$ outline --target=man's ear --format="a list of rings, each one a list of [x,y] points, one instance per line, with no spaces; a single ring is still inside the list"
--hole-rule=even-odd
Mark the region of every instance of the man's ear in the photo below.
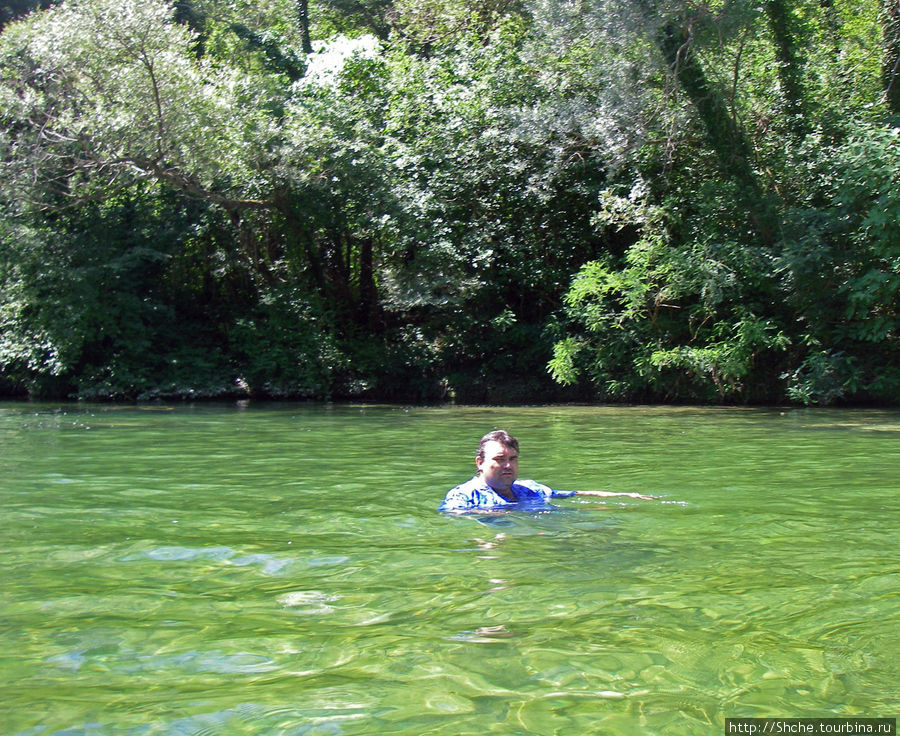
[[[480,473],[484,461],[483,457],[476,456],[475,461],[476,468],[479,473]]]

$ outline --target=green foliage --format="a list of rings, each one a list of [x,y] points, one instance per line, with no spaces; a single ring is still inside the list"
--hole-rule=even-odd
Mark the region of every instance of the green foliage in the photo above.
[[[776,323],[749,312],[736,292],[741,288],[741,273],[734,268],[738,264],[721,260],[730,247],[726,244],[717,248],[708,245],[687,254],[672,248],[663,240],[639,242],[629,250],[620,269],[597,261],[588,264],[578,273],[566,298],[569,316],[586,331],[581,338],[567,337],[557,343],[548,368],[556,380],[572,385],[585,372],[604,398],[709,401],[745,400],[753,395],[753,387],[747,388],[744,382],[764,354],[784,350],[790,342]],[[718,249],[717,261],[710,256]]]
[[[294,287],[280,286],[268,289],[261,294],[254,314],[238,318],[229,331],[229,351],[237,365],[240,385],[245,385],[252,394],[280,398],[327,399],[336,392],[338,376],[348,370],[348,359],[336,342],[325,315],[309,303],[307,294]]]
[[[894,366],[900,346],[898,329],[900,238],[896,217],[900,215],[898,130],[860,124],[844,144],[826,146],[818,136],[811,136],[804,150],[804,160],[813,164],[805,169],[795,168],[798,180],[804,175],[808,186],[803,206],[787,211],[786,243],[778,263],[786,299],[802,315],[800,341],[809,348],[799,367],[787,376],[789,396],[807,403],[831,403],[856,397],[893,402],[900,387]]]
[[[337,36],[348,37],[358,35],[373,34],[383,42],[389,39],[396,17],[393,0],[318,0],[311,9],[311,18],[317,38],[331,38]]]
[[[177,187],[187,194],[241,208],[260,205],[248,200],[251,177],[274,134],[262,92],[235,70],[197,58],[193,51],[195,38],[188,29],[173,22],[172,7],[160,1],[120,2],[94,1],[65,4],[10,26],[0,37],[0,105],[6,127],[15,133],[6,140],[6,183],[20,201],[42,208],[69,205],[108,196],[140,179],[151,178]]]
[[[241,23],[232,23],[230,28],[238,38],[244,42],[248,50],[261,52],[263,67],[268,71],[285,75],[290,82],[295,82],[305,74],[305,63],[291,49],[287,48],[283,39],[273,32],[256,33]]]
[[[894,368],[898,346],[898,274],[900,238],[896,225],[899,168],[897,130],[857,125],[855,134],[839,145],[827,145],[817,133],[807,137],[791,162],[793,199],[783,214],[782,237],[772,251],[714,239],[729,219],[708,189],[702,196],[703,207],[685,220],[687,202],[677,200],[678,217],[637,197],[604,196],[598,224],[609,227],[625,221],[642,228],[643,238],[630,247],[622,260],[587,263],[573,281],[566,299],[569,316],[580,327],[578,334],[558,341],[549,369],[558,382],[573,383],[585,374],[604,397],[711,401],[768,399],[827,405],[841,401],[895,402],[899,386]],[[686,248],[685,237],[690,236],[694,243]]]
[[[900,260],[900,146],[885,93],[886,20],[878,0],[768,0],[760,5],[609,2],[409,0],[231,1],[75,0],[6,25],[0,47],[0,389],[99,398],[253,395],[282,397],[484,401],[543,400],[590,395],[603,400],[877,402],[896,403],[900,390],[897,322]]]
[[[785,377],[789,379],[787,390],[788,397],[792,400],[807,405],[830,405],[855,392],[858,387],[858,369],[853,358],[840,351],[814,349],[806,355],[799,367]]]
[[[107,381],[110,395],[127,396],[140,392],[141,387],[132,380],[139,373],[156,369],[165,325],[174,315],[159,291],[159,281],[171,257],[171,238],[185,225],[183,208],[151,195],[120,197],[102,206],[94,206],[56,218],[53,227],[38,228],[7,222],[1,237],[6,266],[2,275],[2,332],[0,336],[0,365],[4,374],[38,395],[86,391],[93,394],[92,384]],[[131,377],[123,381],[120,370],[110,384],[108,365],[127,367]],[[123,221],[131,222],[128,229],[122,227]],[[168,226],[161,226],[161,216]]]

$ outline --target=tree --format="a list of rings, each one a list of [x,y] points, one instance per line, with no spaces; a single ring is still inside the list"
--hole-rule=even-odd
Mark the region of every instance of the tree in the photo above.
[[[349,35],[352,30],[354,36],[360,32],[374,34],[380,41],[386,41],[390,38],[397,16],[394,0],[319,0],[315,6],[319,16],[315,19],[317,25],[324,27],[332,26],[334,33],[328,35]]]
[[[308,0],[297,0],[296,5],[297,19],[301,41],[301,48],[304,54],[311,54],[313,50],[311,39],[309,13],[309,5]]]
[[[282,396],[440,397],[445,389],[473,402],[552,394],[540,367],[548,362],[561,383],[580,379],[600,397],[717,401],[833,401],[890,395],[896,346],[893,214],[896,177],[882,0],[767,0],[761,5],[667,0],[632,2],[397,0],[223,2],[216,0],[111,4],[111,0],[81,0],[10,23],[0,38],[0,247],[3,251],[0,375],[88,395],[133,395],[180,386],[193,374],[205,393],[239,390]],[[98,309],[98,282],[113,295],[115,319]],[[61,330],[68,313],[77,329]]]
[[[900,5],[894,0],[884,0],[883,15],[883,74],[885,94],[885,99],[889,109],[893,115],[900,116]]]
[[[4,103],[2,202],[10,226],[9,245],[16,243],[23,231],[37,234],[24,240],[35,251],[85,236],[74,235],[98,208],[110,218],[123,217],[116,240],[128,241],[135,237],[133,220],[113,204],[149,186],[187,201],[205,203],[223,214],[210,235],[216,253],[201,268],[218,270],[217,299],[250,308],[254,300],[275,292],[290,269],[284,264],[290,245],[279,228],[299,207],[280,160],[284,138],[280,125],[287,89],[279,74],[258,68],[251,74],[210,54],[198,56],[193,32],[173,20],[172,9],[162,2],[114,4],[99,0],[63,6],[10,26],[0,39],[0,95]],[[59,343],[58,338],[42,337],[52,320],[47,309],[34,311],[43,289],[52,282],[66,304],[77,291],[72,280],[47,280],[42,270],[21,271],[25,263],[42,263],[15,252],[5,285],[21,296],[12,301],[24,310],[9,313],[9,325],[20,324],[17,353],[3,366],[14,371],[13,363],[47,375],[73,377],[72,371],[88,370],[84,351],[94,351],[88,338],[61,352],[59,360],[46,358],[48,346]],[[165,281],[183,265],[202,261],[190,255],[191,237],[174,238],[186,251],[166,251],[163,259],[173,268],[158,276]],[[205,319],[233,319],[220,303],[205,314]],[[290,266],[300,281],[313,263],[300,260]],[[247,329],[235,331],[235,352],[251,337]],[[159,288],[174,307],[180,290]],[[90,325],[90,301],[76,301]],[[22,362],[22,349],[44,357]],[[118,260],[116,247],[96,251]],[[215,327],[211,332],[227,340],[227,328]],[[189,272],[181,272],[185,290],[196,288],[187,279]],[[201,276],[201,288],[208,289],[212,273]],[[236,275],[248,280],[250,285],[237,285]],[[176,343],[165,350],[184,353]],[[309,340],[296,349],[323,341]],[[132,370],[120,364],[113,372]],[[36,321],[20,321],[30,313]],[[203,318],[183,314],[188,321]]]
[[[2,93],[7,128],[15,132],[8,140],[5,164],[23,200],[43,209],[105,196],[139,178],[154,178],[193,196],[211,201],[234,213],[270,205],[252,194],[251,178],[261,170],[270,122],[260,112],[260,100],[247,83],[225,69],[206,64],[190,52],[194,40],[189,30],[172,22],[172,9],[163,2],[97,2],[66,5],[8,29],[2,36]]]
[[[835,166],[827,141],[843,141],[866,118],[878,115],[877,46],[867,44],[878,17],[873,4],[854,8],[854,16],[821,18],[821,5],[767,2],[764,15],[728,5],[717,9],[684,4],[616,6],[614,19],[606,6],[595,8],[590,15],[592,25],[624,27],[630,35],[653,37],[666,73],[646,85],[669,92],[656,98],[657,109],[676,110],[680,97],[688,102],[680,128],[645,127],[645,140],[665,140],[666,148],[650,144],[629,157],[633,167],[606,192],[597,220],[607,237],[631,229],[633,239],[620,258],[613,252],[584,266],[572,283],[566,302],[573,329],[557,345],[549,367],[556,379],[567,384],[587,375],[600,396],[713,401],[782,400],[787,394],[810,403],[884,394],[883,385],[895,385],[888,371],[872,371],[871,355],[892,356],[895,344],[884,307],[894,299],[882,286],[893,282],[887,260],[874,265],[870,247],[883,239],[871,230],[842,255],[837,224],[853,221],[822,188],[822,182],[856,181],[860,171]],[[860,313],[845,301],[851,293],[857,305],[863,292],[880,295],[866,301],[864,321],[852,334],[880,336],[881,348],[837,337],[836,324],[846,331],[850,315]],[[842,61],[817,55],[814,28],[849,56],[868,50],[849,74]],[[812,64],[833,83],[829,87],[803,72]],[[852,100],[859,119],[848,122],[847,109]],[[653,106],[644,106],[644,125],[653,120]],[[893,163],[877,167],[889,181]]]

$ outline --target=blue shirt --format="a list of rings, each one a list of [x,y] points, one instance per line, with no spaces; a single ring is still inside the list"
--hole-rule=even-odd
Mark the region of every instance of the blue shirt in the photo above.
[[[576,492],[555,490],[532,480],[515,480],[510,489],[515,497],[515,501],[509,501],[487,485],[481,476],[477,475],[468,481],[450,490],[439,507],[439,511],[460,511],[512,506],[519,502],[545,504],[550,498],[574,496]]]

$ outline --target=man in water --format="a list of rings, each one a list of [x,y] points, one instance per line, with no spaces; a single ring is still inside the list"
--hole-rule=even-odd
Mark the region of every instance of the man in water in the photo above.
[[[545,503],[551,498],[578,496],[604,497],[623,496],[647,500],[653,498],[634,493],[618,493],[599,491],[564,491],[554,490],[532,480],[517,480],[519,447],[516,439],[502,429],[486,434],[480,441],[475,459],[476,475],[470,480],[450,490],[438,510],[457,512],[485,509],[495,509],[518,503]]]

